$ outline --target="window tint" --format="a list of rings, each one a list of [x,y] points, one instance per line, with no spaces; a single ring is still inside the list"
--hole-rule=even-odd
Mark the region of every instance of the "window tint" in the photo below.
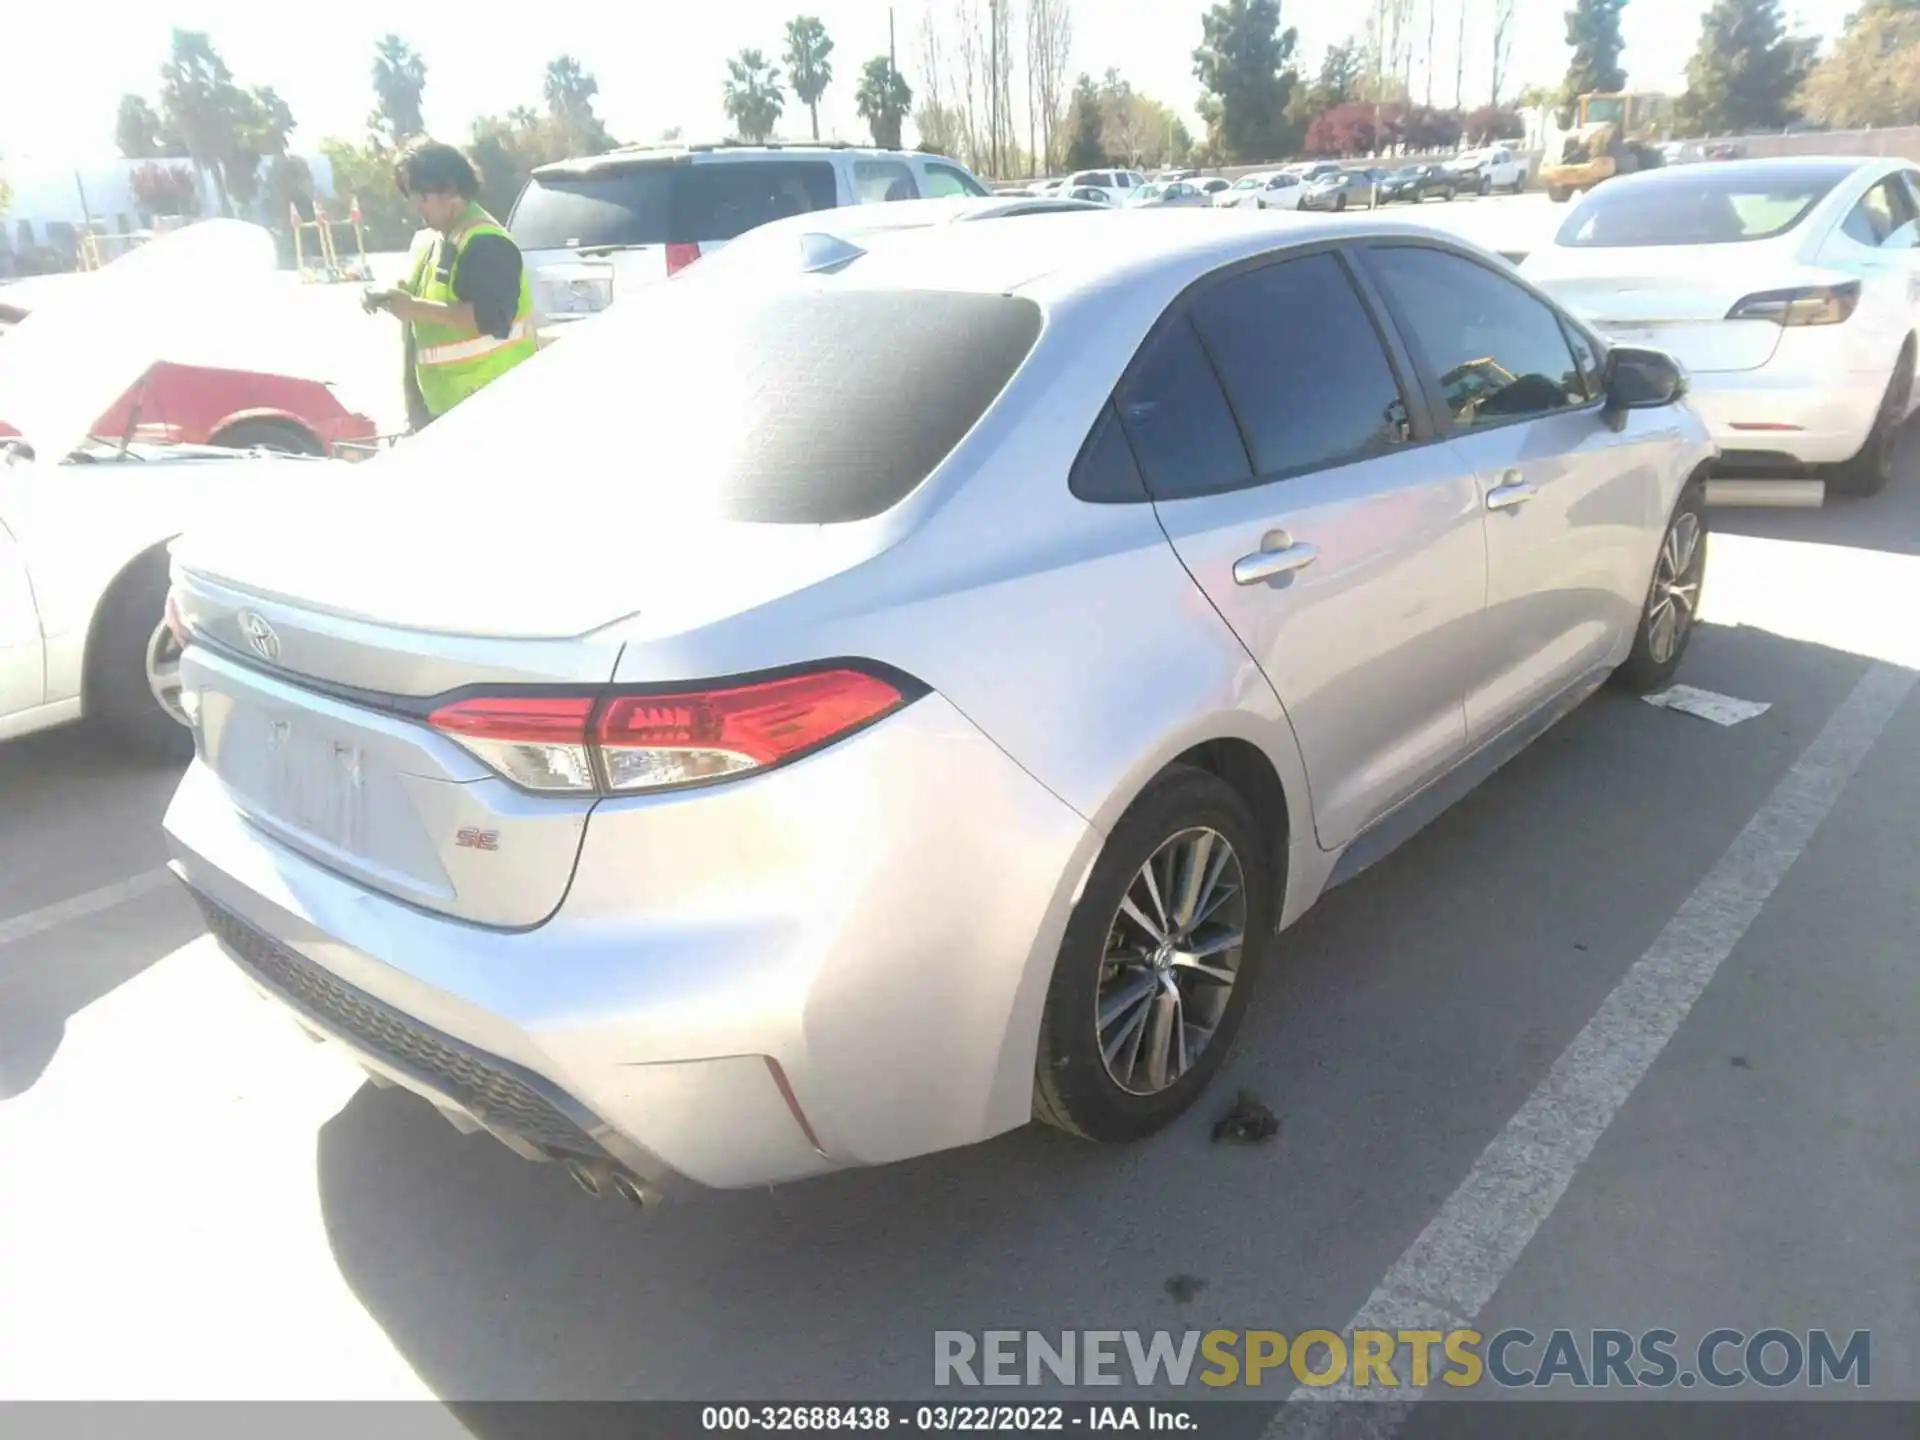
[[[1587,399],[1600,399],[1604,389],[1602,363],[1595,347],[1578,328],[1563,321],[1562,327],[1566,340],[1574,355],[1577,369]]]
[[[1115,395],[1120,417],[1150,493],[1159,500],[1218,492],[1246,484],[1251,478],[1247,457],[1225,397],[1190,320],[1183,314],[1162,327],[1151,339]]]
[[[901,290],[763,291],[758,287],[660,285],[644,288],[489,389],[487,406],[458,406],[416,437],[422,464],[456,473],[490,458],[507,472],[570,474],[570,502],[608,524],[651,527],[692,519],[829,525],[883,514],[919,486],[993,405],[1029,353],[1042,328],[1041,310],[1029,300],[995,294]],[[552,427],[532,423],[534,416],[563,413],[583,395],[608,393],[608,375],[618,375],[619,411],[602,424]]]
[[[1136,461],[1113,405],[1109,403],[1103,410],[1071,472],[1069,489],[1078,499],[1097,503],[1123,503],[1145,501],[1148,496]]]
[[[970,196],[983,196],[990,193],[964,173],[950,166],[929,163],[926,168],[929,193],[935,197]]]
[[[533,178],[516,205],[508,227],[523,250],[724,241],[771,220],[837,205],[836,179],[831,162],[794,160],[651,165],[555,172]]]
[[[1481,265],[1458,256],[1427,248],[1385,247],[1370,252],[1382,283],[1412,332],[1409,337],[1440,381],[1449,411],[1461,426],[1486,425],[1585,403],[1584,387],[1556,313],[1529,293]]]
[[[1239,420],[1259,476],[1272,477],[1351,461],[1392,447],[1407,439],[1408,415],[1377,334],[1338,259],[1324,254],[1270,265],[1231,278],[1206,290],[1193,304],[1193,318]]]
[[[1905,185],[1898,176],[1886,179],[1874,186],[1850,212],[1842,227],[1846,234],[1860,244],[1875,248],[1913,248],[1913,230],[1902,230],[1916,219],[1913,202]]]
[[[858,203],[885,202],[920,198],[910,168],[899,160],[855,160],[853,168],[854,189]]]

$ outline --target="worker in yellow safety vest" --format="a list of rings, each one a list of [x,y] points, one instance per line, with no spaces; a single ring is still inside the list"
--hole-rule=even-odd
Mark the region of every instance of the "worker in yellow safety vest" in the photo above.
[[[475,201],[480,180],[471,162],[452,145],[421,140],[405,151],[396,168],[396,185],[426,226],[413,240],[409,277],[402,287],[369,291],[362,302],[368,314],[384,310],[404,322],[405,380],[410,422],[416,431],[537,352],[531,285],[519,249],[505,229]]]

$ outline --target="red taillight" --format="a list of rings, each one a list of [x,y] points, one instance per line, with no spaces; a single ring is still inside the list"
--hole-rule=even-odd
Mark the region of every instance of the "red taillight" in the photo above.
[[[462,745],[507,778],[531,790],[632,793],[739,775],[776,765],[838,739],[904,705],[909,697],[900,686],[862,670],[835,668],[720,688],[643,694],[613,692],[603,696],[485,696],[455,702],[434,712],[427,723]]]
[[[699,243],[668,243],[665,248],[666,274],[671,277],[700,259],[702,254]]]

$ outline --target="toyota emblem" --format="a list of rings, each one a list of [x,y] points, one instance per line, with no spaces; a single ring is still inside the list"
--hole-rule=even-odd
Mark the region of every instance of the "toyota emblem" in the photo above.
[[[260,657],[270,662],[277,660],[280,652],[279,637],[271,625],[260,614],[246,609],[238,614],[238,624],[249,648]]]

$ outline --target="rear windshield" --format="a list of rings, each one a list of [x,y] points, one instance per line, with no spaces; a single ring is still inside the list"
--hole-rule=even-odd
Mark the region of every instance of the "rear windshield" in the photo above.
[[[827,161],[774,160],[694,164],[654,164],[571,175],[555,174],[534,177],[513,210],[509,228],[523,251],[725,241],[768,221],[837,205],[835,171]]]
[[[1774,238],[1794,228],[1837,182],[1838,175],[1775,176],[1707,171],[1708,167],[1688,168],[1686,183],[1659,183],[1642,186],[1602,186],[1593,191],[1570,215],[1557,236],[1558,245],[1577,248],[1613,248],[1734,243]]]
[[[826,290],[669,284],[642,291],[515,368],[394,451],[436,474],[542,482],[558,536],[574,523],[655,527],[691,517],[755,523],[830,524],[873,518],[900,502],[926,479],[994,403],[1041,333],[1042,313],[1031,301],[1006,295],[900,290]]]

